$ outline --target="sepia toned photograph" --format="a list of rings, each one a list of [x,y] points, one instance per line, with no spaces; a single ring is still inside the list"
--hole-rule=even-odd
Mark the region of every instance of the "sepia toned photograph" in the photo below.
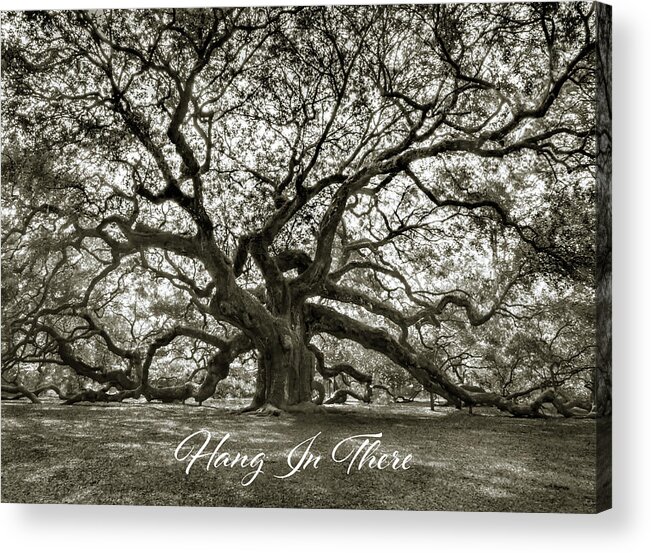
[[[611,9],[598,2],[289,6],[10,11],[1,12],[2,84],[2,313],[1,500],[5,503],[32,503],[388,510],[595,513],[611,507]]]

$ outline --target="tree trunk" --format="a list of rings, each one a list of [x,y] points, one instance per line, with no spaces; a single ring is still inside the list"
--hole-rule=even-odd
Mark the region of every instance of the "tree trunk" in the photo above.
[[[307,347],[307,337],[300,324],[298,328],[280,324],[271,337],[258,344],[258,372],[256,380],[256,391],[251,406],[244,411],[254,411],[260,414],[279,414],[281,410],[292,411],[314,411],[319,409],[312,401],[312,394],[315,370],[315,356]]]

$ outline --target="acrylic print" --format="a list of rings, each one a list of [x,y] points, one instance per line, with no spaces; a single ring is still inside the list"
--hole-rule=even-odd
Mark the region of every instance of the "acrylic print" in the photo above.
[[[448,4],[3,12],[2,23],[2,502],[317,508],[555,512],[596,512],[610,507],[610,7],[596,3]]]

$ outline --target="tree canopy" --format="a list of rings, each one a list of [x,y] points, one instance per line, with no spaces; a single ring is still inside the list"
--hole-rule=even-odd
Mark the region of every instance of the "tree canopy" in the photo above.
[[[3,236],[2,244],[3,392],[33,397],[51,388],[66,401],[208,400],[234,364],[247,367],[256,392],[250,409],[262,413],[308,409],[324,400],[323,382],[339,376],[354,396],[369,399],[387,371],[403,371],[415,385],[456,405],[491,405],[517,416],[537,416],[549,401],[565,416],[593,398],[595,359],[595,5],[591,3],[447,5],[7,12],[2,23],[3,128],[2,162]]]

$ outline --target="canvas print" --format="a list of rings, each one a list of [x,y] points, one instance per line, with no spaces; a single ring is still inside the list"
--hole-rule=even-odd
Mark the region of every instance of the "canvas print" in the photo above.
[[[610,330],[611,10],[595,2],[221,7],[178,9],[4,11],[2,17],[2,502],[591,513],[610,508],[611,334]]]

